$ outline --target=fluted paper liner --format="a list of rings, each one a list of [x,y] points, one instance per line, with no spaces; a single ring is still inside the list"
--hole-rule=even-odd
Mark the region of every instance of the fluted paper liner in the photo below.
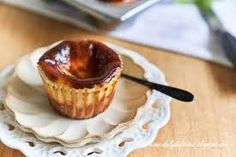
[[[72,118],[75,119],[84,119],[93,117],[102,112],[106,110],[112,100],[117,84],[119,78],[121,73],[121,68],[117,68],[116,75],[107,83],[105,82],[102,84],[95,85],[93,88],[89,88],[77,89],[70,87],[66,85],[50,81],[42,70],[38,67],[39,70],[44,82],[44,86],[47,92],[49,101],[52,107],[62,115],[66,117]]]

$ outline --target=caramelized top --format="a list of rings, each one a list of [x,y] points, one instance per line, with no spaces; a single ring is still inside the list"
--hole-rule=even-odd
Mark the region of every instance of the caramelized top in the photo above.
[[[64,41],[59,44],[46,52],[40,59],[38,63],[40,68],[51,81],[60,83],[65,84],[71,87],[79,89],[80,88],[92,88],[96,84],[101,84],[105,82],[109,82],[115,75],[117,71],[117,69],[122,67],[122,63],[118,54],[108,47],[102,43],[96,41],[88,40],[84,40],[80,41]]]

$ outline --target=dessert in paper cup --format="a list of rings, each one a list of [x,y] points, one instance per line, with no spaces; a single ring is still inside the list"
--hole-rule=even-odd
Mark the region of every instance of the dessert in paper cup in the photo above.
[[[116,52],[104,44],[100,42],[92,40],[65,40],[50,49],[39,59],[38,66],[39,72],[43,80],[45,88],[47,92],[49,101],[52,107],[60,114],[66,117],[76,119],[85,119],[93,117],[107,109],[114,95],[116,88],[123,66],[121,58]]]

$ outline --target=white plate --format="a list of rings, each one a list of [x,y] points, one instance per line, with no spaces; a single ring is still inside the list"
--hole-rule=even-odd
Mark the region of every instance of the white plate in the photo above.
[[[49,156],[49,152],[55,155],[61,151],[68,155],[72,155],[76,156],[75,152],[83,156],[126,156],[131,150],[148,145],[153,141],[158,130],[161,127],[168,121],[170,113],[169,104],[170,98],[155,91],[150,91],[146,88],[131,82],[125,80],[121,80],[114,100],[108,110],[96,117],[88,120],[80,121],[72,120],[61,117],[46,103],[45,94],[39,89],[41,84],[34,85],[25,79],[18,75],[14,75],[14,79],[10,81],[9,92],[7,99],[7,108],[11,110],[15,116],[18,125],[22,129],[28,132],[32,132],[40,139],[47,142],[58,142],[69,147],[81,146],[88,142],[100,141],[99,143],[89,144],[76,149],[62,147],[58,144],[44,144],[31,136],[29,140],[22,140],[30,136],[22,132],[19,136],[17,127],[14,131],[8,131],[6,123],[3,122],[7,116],[10,120],[9,115],[4,109],[0,117],[1,121],[0,133],[2,141],[11,147],[20,149],[27,155],[32,156],[32,152],[25,148],[29,146],[29,141],[33,142],[34,146],[30,150],[46,152],[45,156]],[[142,75],[145,73],[145,77],[151,81],[155,81],[159,83],[166,84],[164,76],[160,71],[141,56],[131,51],[109,44],[109,46],[125,56],[131,57],[133,61],[126,57],[125,62],[125,71],[133,74]],[[13,69],[11,66],[10,72],[1,75],[3,84],[5,78],[10,76]],[[147,97],[145,96],[147,91],[149,93]],[[17,135],[18,138],[11,138]],[[144,69],[143,74],[141,67]],[[137,108],[139,112],[136,114]],[[17,140],[19,142],[12,142]],[[4,95],[1,97],[4,99]],[[16,143],[22,143],[21,145]],[[34,80],[33,82],[38,82]]]

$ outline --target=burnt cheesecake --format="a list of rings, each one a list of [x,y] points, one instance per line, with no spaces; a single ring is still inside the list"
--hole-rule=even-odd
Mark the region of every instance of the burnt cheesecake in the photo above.
[[[84,119],[93,117],[107,109],[113,97],[123,66],[121,58],[116,52],[101,42],[90,40],[66,40],[45,52],[38,62],[38,70],[44,82],[44,86],[47,92],[49,101],[52,107],[60,114],[66,117],[77,119]]]

